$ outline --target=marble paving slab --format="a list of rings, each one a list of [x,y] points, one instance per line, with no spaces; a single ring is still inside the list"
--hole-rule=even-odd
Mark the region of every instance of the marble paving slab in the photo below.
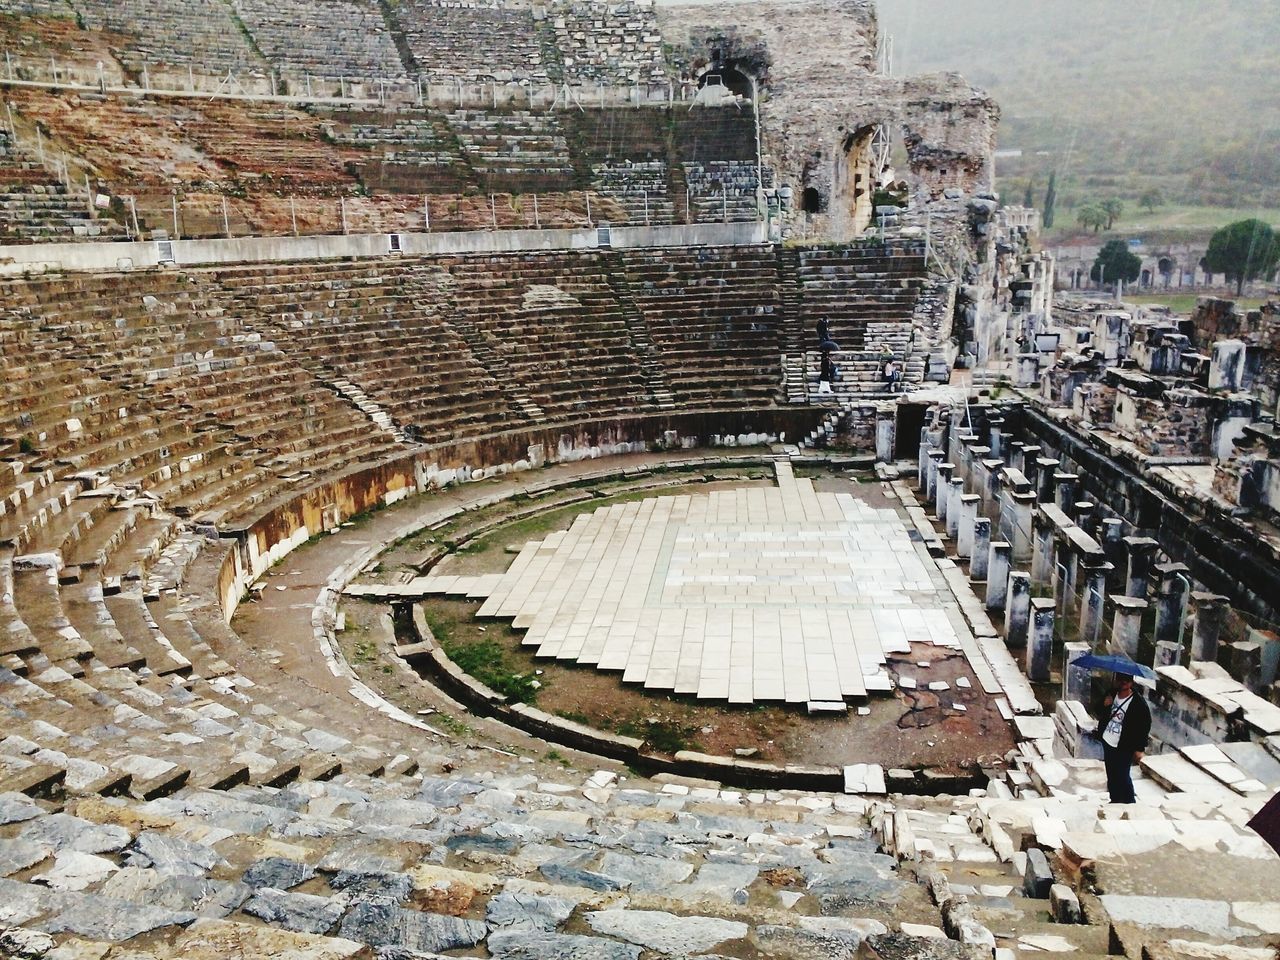
[[[948,588],[896,510],[873,507],[852,494],[816,491],[811,480],[795,478],[790,462],[777,463],[777,486],[658,497],[607,506],[575,518],[569,529],[525,545],[506,573],[434,585],[431,577],[415,584],[423,593],[458,592],[485,599],[478,616],[511,620],[538,656],[621,672],[624,680],[652,689],[735,703],[841,701],[893,689],[885,667],[887,654],[909,651],[914,642],[963,651],[973,661],[974,644]]]

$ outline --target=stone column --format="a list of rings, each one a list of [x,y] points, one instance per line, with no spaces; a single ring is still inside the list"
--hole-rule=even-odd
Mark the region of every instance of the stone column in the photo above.
[[[1000,498],[1003,485],[1000,469],[1003,465],[1001,461],[994,459],[986,459],[983,463],[986,473],[986,487],[983,493],[983,512],[992,519],[998,521],[1000,506]]]
[[[1024,450],[1026,445],[1023,441],[1015,440],[1007,444],[1009,462],[1012,467],[1025,473],[1025,463]]]
[[[920,428],[920,445],[918,451],[918,489],[925,490],[927,486],[928,463],[931,446],[927,441],[929,430],[927,425]]]
[[[989,445],[991,449],[993,457],[1004,459],[1004,454],[1003,450],[1004,438],[1003,430],[1004,422],[1003,418],[997,417],[993,417],[988,421],[989,435]]]
[[[991,531],[991,521],[984,517],[977,517],[973,525],[973,545],[970,566],[970,580],[978,582],[985,582],[987,578],[990,555]]]
[[[876,456],[878,461],[884,463],[892,463],[894,459],[896,439],[896,408],[887,410],[878,410],[876,421]]]
[[[1074,666],[1074,661],[1090,652],[1089,645],[1081,642],[1064,643],[1063,699],[1078,701],[1087,705],[1089,701],[1091,682],[1091,676],[1088,670]]]
[[[1005,542],[992,542],[990,548],[987,575],[986,606],[989,611],[1003,611],[1007,602],[1008,577],[1011,567],[1011,545]]]
[[[935,501],[938,475],[938,470],[945,459],[945,452],[936,449],[930,451],[927,467],[927,474],[924,489],[926,505]]]
[[[1054,503],[1056,496],[1056,489],[1054,485],[1054,477],[1060,464],[1057,459],[1040,457],[1036,462],[1036,474],[1039,485],[1038,492],[1041,503]]]
[[[1227,392],[1234,392],[1241,389],[1244,381],[1247,346],[1242,340],[1221,340],[1213,343],[1208,382],[1208,387],[1211,391],[1216,390]]]
[[[1280,670],[1280,636],[1271,631],[1250,628],[1247,632],[1248,641],[1258,643],[1261,649],[1260,654],[1260,669],[1259,682],[1263,685],[1274,683]]]
[[[1038,489],[1038,462],[1042,453],[1042,448],[1038,445],[1025,445],[1022,451],[1022,471],[1032,486],[1033,491]]]
[[[1190,595],[1196,606],[1196,612],[1191,654],[1191,661],[1196,662],[1207,661],[1216,663],[1220,634],[1225,616],[1230,611],[1229,598],[1208,592],[1194,592]]]
[[[1032,353],[1022,353],[1017,356],[1016,377],[1017,387],[1034,387],[1039,379],[1039,355]]]
[[[1125,592],[1127,596],[1142,599],[1147,597],[1150,574],[1154,565],[1158,542],[1151,538],[1130,536],[1123,538],[1127,555],[1127,582]]]
[[[1062,544],[1057,553],[1054,575],[1054,586],[1053,593],[1055,602],[1060,604],[1065,613],[1069,605],[1078,601],[1077,590],[1079,555],[1073,545],[1069,541]]]
[[[1080,583],[1080,640],[1092,644],[1100,633],[1104,610],[1107,577],[1112,569],[1111,565],[1104,562],[1083,567]]]
[[[1029,641],[1026,650],[1026,674],[1032,682],[1044,682],[1049,680],[1053,641],[1055,607],[1052,598],[1032,598],[1031,603],[1031,620]]]
[[[1262,649],[1259,644],[1246,641],[1224,643],[1221,648],[1222,665],[1232,677],[1252,692],[1257,693],[1261,690],[1261,657]]]
[[[1162,666],[1172,666],[1181,664],[1183,650],[1180,644],[1175,641],[1158,641],[1155,645],[1155,650],[1153,662],[1153,668],[1158,668]]]
[[[1031,583],[1029,574],[1021,571],[1012,571],[1009,576],[1005,613],[1005,644],[1011,648],[1021,648],[1027,644],[1028,636],[1031,600]]]
[[[1055,488],[1055,501],[1058,507],[1070,517],[1075,500],[1075,493],[1078,475],[1070,473],[1057,472],[1054,476],[1053,480]]]
[[[1010,539],[1013,550],[1013,557],[1016,562],[1030,561],[1032,554],[1032,528],[1037,498],[1035,493],[1014,493],[1011,497],[1011,515],[1014,526]]]
[[[946,531],[949,538],[954,541],[958,540],[961,499],[964,495],[964,480],[954,476],[950,482],[950,491],[947,499],[946,522]]]
[[[950,489],[950,482],[953,476],[954,466],[951,462],[938,464],[935,487],[933,494],[933,501],[935,509],[935,516],[938,521],[945,522],[946,518],[946,509],[949,501]]]
[[[974,465],[974,449],[979,439],[970,433],[959,438],[960,442],[957,452],[958,453],[957,468],[953,476],[959,477],[965,482],[967,491],[972,480]]]
[[[1031,572],[1033,581],[1038,584],[1052,583],[1055,576],[1055,526],[1041,511],[1037,511],[1033,520],[1033,546]]]
[[[1186,577],[1188,569],[1185,565],[1177,563],[1165,563],[1154,567],[1160,576],[1160,585],[1155,630],[1155,640],[1181,641],[1181,622],[1185,595],[1187,587]]]
[[[1124,596],[1113,597],[1114,612],[1111,651],[1137,660],[1143,618],[1148,607],[1147,601]]]
[[[1089,501],[1076,501],[1072,506],[1070,515],[1076,524],[1089,536],[1095,537],[1094,512],[1094,504]]]
[[[987,463],[991,458],[989,447],[981,446],[973,446],[970,451],[972,455],[971,473],[966,479],[966,491],[984,496],[988,481],[989,470]]]
[[[960,497],[957,542],[956,552],[959,557],[966,558],[972,557],[974,546],[974,529],[977,518],[977,511],[980,498],[977,494],[965,494]]]
[[[1106,558],[1117,570],[1112,579],[1115,583],[1126,574],[1126,565],[1123,548],[1123,541],[1124,521],[1117,518],[1105,518],[1099,524],[1099,540],[1104,549]]]

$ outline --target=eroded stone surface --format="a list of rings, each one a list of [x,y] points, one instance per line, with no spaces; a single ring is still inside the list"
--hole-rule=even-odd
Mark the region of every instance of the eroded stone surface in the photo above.
[[[484,940],[487,930],[484,923],[413,910],[406,910],[387,903],[364,902],[354,904],[342,922],[341,935],[379,946],[397,946],[424,952],[438,952],[474,946]]]
[[[487,946],[493,956],[502,960],[638,960],[642,952],[639,946],[589,937],[527,931],[496,932],[488,938]]]
[[[748,926],[740,922],[708,917],[685,917],[659,911],[613,909],[586,913],[586,918],[591,927],[599,933],[620,938],[653,950],[673,954],[702,953],[726,941],[740,939],[747,935]]]

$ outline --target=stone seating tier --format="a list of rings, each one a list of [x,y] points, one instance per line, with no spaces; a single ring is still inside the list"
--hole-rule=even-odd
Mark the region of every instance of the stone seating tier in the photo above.
[[[814,249],[801,251],[798,272],[801,296],[800,313],[807,345],[819,319],[828,317],[833,338],[845,350],[878,349],[882,341],[899,339],[904,333],[909,335],[914,311],[928,283],[922,251],[888,252],[878,246],[861,249],[854,247],[832,251]]]
[[[628,252],[622,255],[629,287],[668,381],[677,396],[697,397],[703,402],[772,402],[779,393],[782,313],[778,276],[771,248],[710,248],[667,254]]]
[[[124,42],[119,54],[125,63],[137,69],[144,65],[189,65],[203,73],[215,75],[229,71],[265,70],[265,65],[248,42],[226,3],[215,0],[167,0],[163,3],[151,3],[146,0],[74,0],[75,13],[88,28],[108,32],[115,42]]]
[[[232,0],[235,11],[267,59],[277,70],[296,76],[306,74],[333,77],[394,78],[407,75],[377,0]]]
[[[499,5],[462,4],[445,0],[405,0],[394,8],[395,23],[405,39],[416,70],[428,78],[435,76],[509,79],[546,83],[549,75],[543,62],[541,37],[531,11],[527,9],[509,9]]]

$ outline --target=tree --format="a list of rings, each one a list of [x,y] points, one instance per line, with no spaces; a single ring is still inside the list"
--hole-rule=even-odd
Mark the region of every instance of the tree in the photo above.
[[[1024,206],[1028,208],[1034,208],[1034,200],[1033,185],[1031,181],[1028,182],[1024,196]]]
[[[1141,259],[1130,251],[1127,241],[1120,239],[1107,241],[1099,252],[1090,274],[1091,279],[1099,283],[1112,283],[1123,280],[1126,284],[1137,280],[1141,273],[1142,263]]]
[[[1056,182],[1056,171],[1050,173],[1049,181],[1045,197],[1043,213],[1043,225],[1046,230],[1053,228],[1056,214],[1057,191]]]
[[[1280,261],[1280,240],[1271,226],[1257,219],[1246,219],[1228,225],[1218,230],[1211,239],[1204,261],[1205,268],[1212,273],[1224,273],[1229,281],[1235,281],[1237,296],[1242,296],[1245,283],[1271,275]]]
[[[1139,205],[1151,213],[1157,208],[1164,205],[1165,200],[1161,191],[1159,188],[1150,188],[1143,193],[1139,200]]]
[[[1104,212],[1106,219],[1106,229],[1111,231],[1115,222],[1123,215],[1124,209],[1124,203],[1118,198],[1110,198],[1100,203],[1100,209]]]
[[[1077,212],[1077,222],[1086,229],[1092,229],[1097,234],[1107,223],[1107,214],[1098,204],[1090,203],[1079,208]]]

